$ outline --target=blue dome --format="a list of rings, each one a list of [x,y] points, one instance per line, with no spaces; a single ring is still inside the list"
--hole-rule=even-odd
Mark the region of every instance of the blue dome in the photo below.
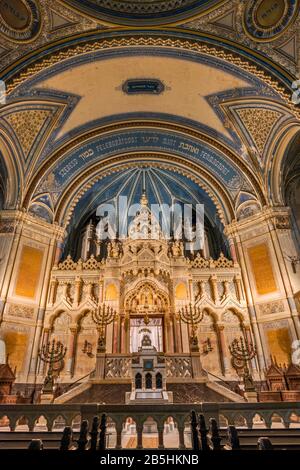
[[[126,196],[128,201],[128,205],[139,204],[144,189],[150,204],[166,204],[170,206],[174,204],[190,204],[194,207],[198,204],[204,204],[205,214],[214,224],[218,221],[215,205],[205,191],[194,182],[188,178],[174,171],[152,167],[143,168],[139,167],[121,171],[118,173],[114,173],[98,181],[93,187],[88,190],[76,206],[71,224],[73,227],[84,221],[86,221],[93,216],[100,204],[108,203],[113,204],[117,207],[119,196]]]
[[[194,216],[197,204],[204,204],[204,222],[206,231],[210,233],[212,251],[217,257],[221,252],[228,253],[226,242],[223,235],[223,226],[218,217],[215,205],[206,192],[193,181],[187,177],[174,171],[153,166],[139,166],[110,174],[97,182],[85,193],[76,206],[68,228],[69,236],[65,246],[64,256],[70,253],[76,258],[78,254],[78,243],[79,235],[87,224],[92,220],[96,226],[99,220],[96,214],[99,206],[103,204],[112,204],[118,212],[120,197],[127,197],[127,205],[139,204],[143,193],[146,193],[149,207],[154,204],[172,206],[176,204],[182,205],[187,204],[192,206]],[[123,215],[117,213],[118,218]]]

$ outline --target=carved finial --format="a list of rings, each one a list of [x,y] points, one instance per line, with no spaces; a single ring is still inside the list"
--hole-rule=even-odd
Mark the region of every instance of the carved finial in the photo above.
[[[140,204],[145,207],[148,206],[148,199],[146,195],[146,191],[144,189],[140,200]]]

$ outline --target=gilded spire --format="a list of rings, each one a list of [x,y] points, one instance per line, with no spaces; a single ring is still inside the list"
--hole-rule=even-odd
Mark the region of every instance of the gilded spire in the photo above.
[[[140,200],[140,204],[145,207],[148,206],[148,199],[146,195],[146,191],[144,189]]]

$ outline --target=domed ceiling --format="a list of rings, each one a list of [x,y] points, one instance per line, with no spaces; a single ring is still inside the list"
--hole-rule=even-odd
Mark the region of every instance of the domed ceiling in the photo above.
[[[145,24],[166,23],[175,21],[198,13],[206,10],[214,6],[224,2],[216,0],[79,0],[65,0],[65,2],[79,10],[95,17],[116,23],[123,24],[134,24],[138,25]]]
[[[222,251],[228,255],[228,248],[222,233],[222,225],[216,211],[216,207],[206,192],[190,179],[174,171],[153,167],[142,167],[138,166],[127,170],[114,173],[101,179],[86,192],[76,205],[68,230],[69,235],[65,248],[65,254],[77,252],[75,248],[78,241],[78,234],[91,218],[95,223],[99,220],[96,216],[97,208],[103,204],[111,204],[116,208],[118,220],[123,224],[122,210],[120,206],[120,197],[127,197],[127,207],[140,203],[143,192],[145,191],[148,201],[149,208],[155,209],[152,205],[159,205],[162,210],[160,224],[164,221],[166,228],[168,224],[168,209],[177,204],[183,208],[183,204],[190,204],[194,215],[197,204],[203,204],[204,212],[205,227],[210,231],[210,245],[216,257]],[[129,216],[128,222],[130,223],[133,217]]]
[[[109,203],[118,206],[118,198],[122,196],[126,196],[128,206],[139,203],[144,190],[145,190],[149,204],[155,204],[172,206],[174,204],[192,204],[195,210],[196,204],[204,204],[205,215],[210,219],[211,223],[219,223],[214,204],[207,194],[194,182],[188,178],[176,172],[152,167],[142,168],[138,167],[112,174],[100,180],[88,190],[78,203],[74,212],[71,225],[75,225],[81,222],[83,219],[87,221],[96,210],[99,205]]]

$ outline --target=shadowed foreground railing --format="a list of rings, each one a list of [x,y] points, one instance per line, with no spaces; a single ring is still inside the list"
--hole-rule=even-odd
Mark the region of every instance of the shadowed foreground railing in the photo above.
[[[239,428],[244,432],[257,429],[257,431],[282,429],[282,432],[296,432],[300,443],[300,436],[298,430],[300,426],[300,403],[281,403],[218,403],[159,405],[123,405],[79,404],[33,405],[29,404],[11,405],[0,405],[0,432],[0,441],[3,442],[5,433],[6,438],[11,440],[14,430],[16,436],[22,434],[24,440],[26,432],[47,436],[51,436],[59,432],[59,439],[64,428],[68,425],[74,433],[78,432],[83,421],[87,421],[89,427],[88,432],[92,431],[92,424],[96,416],[100,420],[104,413],[107,421],[106,437],[106,447],[119,449],[124,448],[137,448],[150,447],[162,449],[166,447],[183,449],[193,447],[193,427],[191,427],[191,410],[195,411],[196,416],[202,415],[202,421],[197,429],[205,434],[203,422],[209,423],[213,420],[213,431],[217,427],[223,429],[232,426]],[[217,443],[219,437],[215,435]]]

